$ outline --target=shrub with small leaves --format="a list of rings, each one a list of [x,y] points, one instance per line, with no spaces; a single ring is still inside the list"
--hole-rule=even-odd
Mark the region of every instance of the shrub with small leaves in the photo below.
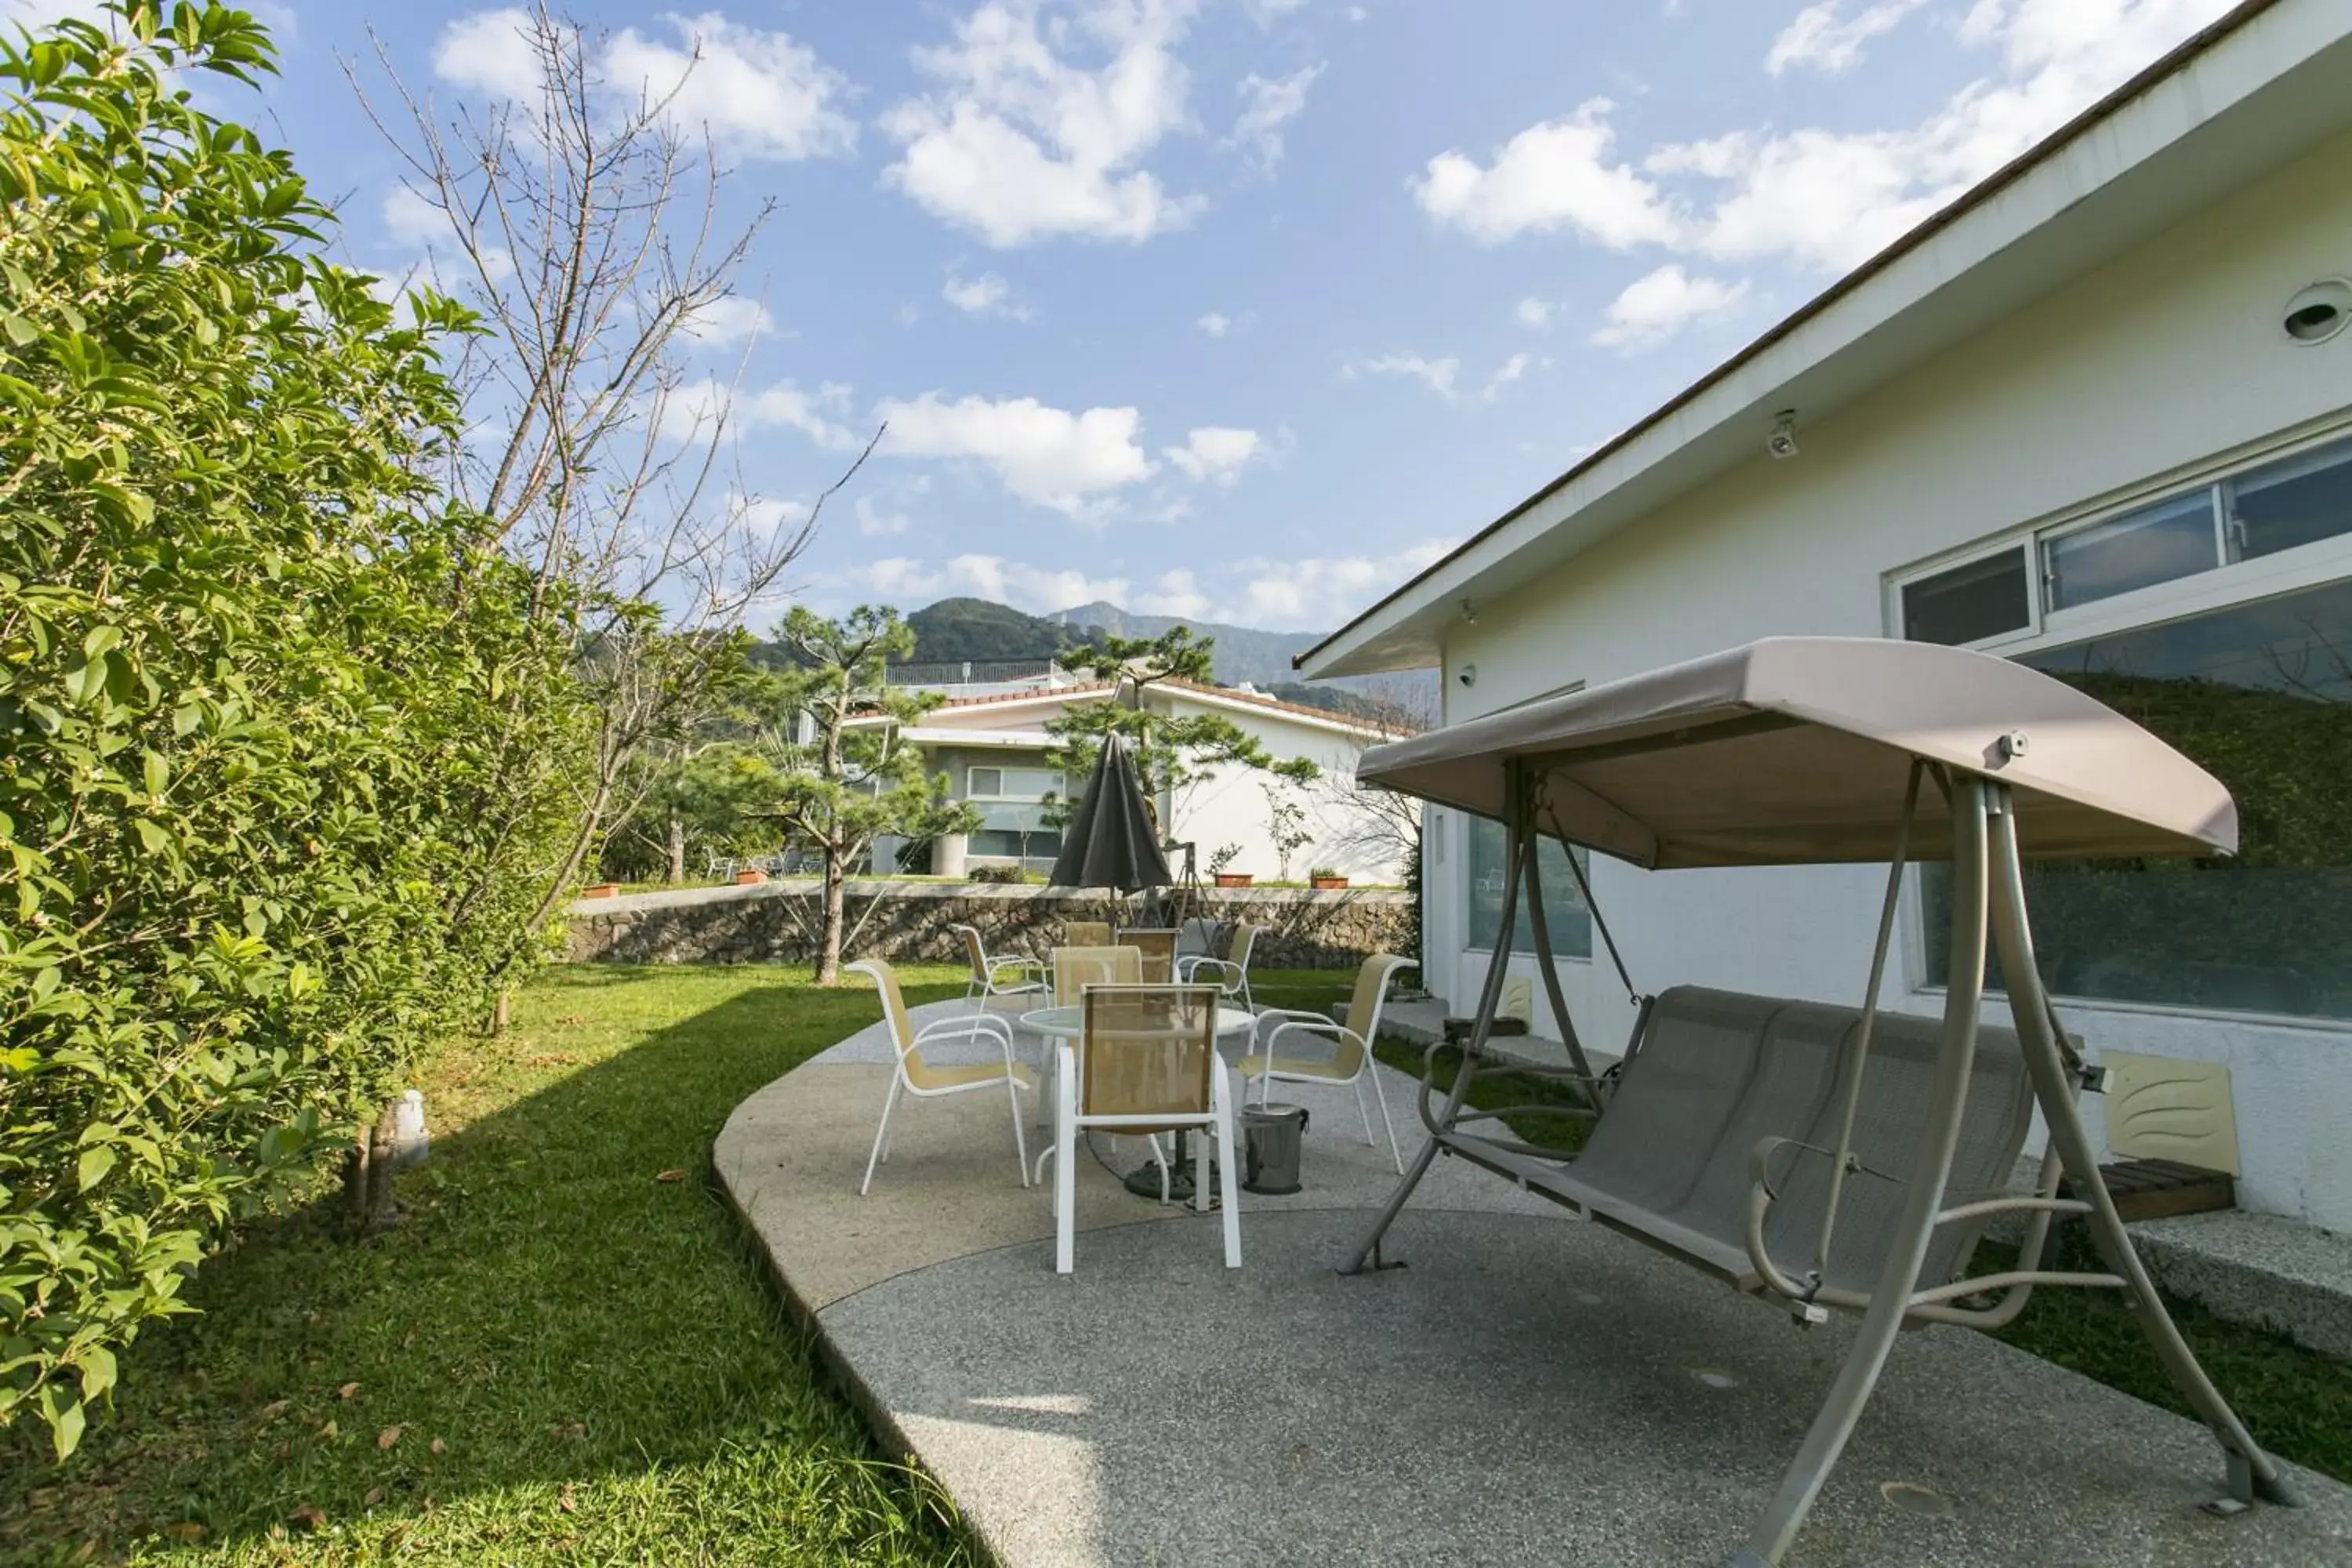
[[[557,764],[585,733],[562,621],[436,489],[457,406],[436,345],[474,327],[459,307],[421,291],[396,307],[320,256],[330,220],[282,153],[196,108],[175,73],[200,69],[247,81],[270,65],[269,40],[249,16],[218,4],[114,0],[101,25],[74,19],[0,43],[0,1427],[30,1413],[68,1454],[140,1325],[179,1310],[182,1282],[237,1217],[318,1172],[425,1043],[479,1009],[488,964],[513,948],[527,900],[499,895],[499,865],[539,856],[577,807],[556,791],[518,811],[509,757],[524,752]]]

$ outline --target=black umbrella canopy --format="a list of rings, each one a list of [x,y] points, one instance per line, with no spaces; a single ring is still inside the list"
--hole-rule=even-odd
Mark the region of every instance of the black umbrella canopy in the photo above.
[[[1150,816],[1135,767],[1119,736],[1106,736],[1087,792],[1064,835],[1063,846],[1048,880],[1051,886],[1111,889],[1120,892],[1168,886],[1173,880]]]

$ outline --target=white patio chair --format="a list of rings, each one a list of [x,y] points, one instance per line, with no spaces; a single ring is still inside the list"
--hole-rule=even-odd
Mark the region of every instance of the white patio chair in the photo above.
[[[1364,1095],[1366,1079],[1380,1110],[1397,1172],[1403,1173],[1401,1153],[1371,1054],[1389,981],[1396,971],[1412,966],[1410,959],[1379,952],[1366,958],[1358,975],[1345,1025],[1316,1012],[1269,1007],[1258,1015],[1265,1027],[1258,1050],[1237,1064],[1245,1084],[1254,1079],[1259,1085],[1261,1108],[1267,1102],[1273,1081],[1354,1085],[1368,1143],[1377,1147]],[[1330,1041],[1329,1054],[1310,1057],[1285,1055],[1286,1045],[1311,1043],[1319,1039]]]
[[[959,924],[949,928],[961,939],[971,968],[965,999],[978,1013],[986,1011],[991,1002],[1000,997],[1027,998],[1026,1006],[1043,1005],[1050,989],[1046,964],[1034,958],[992,956],[986,952],[981,934],[973,925]]]
[[[1012,1027],[1001,1017],[978,1013],[935,1020],[919,1029],[913,1026],[895,970],[882,959],[863,959],[846,966],[848,971],[866,974],[876,982],[897,1055],[892,1079],[859,1193],[866,1195],[877,1163],[888,1160],[890,1120],[901,1093],[919,1098],[938,1098],[1004,1085],[1011,1106],[1019,1173],[1024,1188],[1030,1184],[1019,1094],[1036,1089],[1034,1075],[1014,1060]],[[951,1039],[988,1038],[1002,1047],[1003,1062],[936,1066],[924,1058],[921,1047]]]
[[[1181,984],[1215,984],[1227,999],[1238,999],[1244,1007],[1255,1011],[1250,990],[1249,970],[1255,941],[1262,928],[1243,922],[1234,926],[1228,954],[1221,959],[1206,952],[1179,956],[1176,965],[1176,977]]]
[[[1215,1048],[1216,991],[1213,986],[1094,985],[1085,990],[1083,1037],[1076,1051],[1067,1041],[1058,1045],[1055,1156],[1055,1270],[1066,1275],[1074,1269],[1076,1142],[1094,1128],[1149,1136],[1187,1129],[1197,1133],[1193,1149],[1195,1210],[1209,1208],[1211,1141],[1217,1144],[1225,1267],[1239,1268],[1241,1258],[1231,1093]]]
[[[1136,985],[1141,979],[1139,950],[1132,947],[1096,945],[1056,948],[1053,955],[1054,1005],[1058,1007],[1079,1005],[1086,987],[1097,984]]]
[[[1062,946],[1071,948],[1108,947],[1111,944],[1112,926],[1107,922],[1081,921],[1065,921],[1062,928]]]

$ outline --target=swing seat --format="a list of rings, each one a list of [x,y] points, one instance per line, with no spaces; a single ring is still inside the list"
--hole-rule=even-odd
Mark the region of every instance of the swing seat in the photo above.
[[[1832,1166],[1834,1149],[1849,1077],[1861,1064],[1862,1010],[1684,985],[1662,994],[1582,1153],[1570,1163],[1543,1160],[1460,1130],[1439,1135],[1452,1151],[1750,1292],[1765,1285],[1745,1240],[1758,1144],[1768,1139],[1793,1140],[1772,1152],[1767,1163],[1777,1196],[1762,1229],[1767,1254],[1787,1279],[1804,1280],[1812,1268]],[[1895,1235],[1930,1109],[1941,1020],[1880,1011],[1873,1028],[1851,1146],[1860,1169],[1844,1182],[1823,1286],[1866,1294],[1875,1287]],[[2005,1191],[2031,1123],[2032,1087],[2015,1031],[1980,1024],[1947,1199],[1950,1204]],[[1944,1282],[1963,1266],[1988,1216],[1943,1225],[1933,1235],[1920,1285]]]

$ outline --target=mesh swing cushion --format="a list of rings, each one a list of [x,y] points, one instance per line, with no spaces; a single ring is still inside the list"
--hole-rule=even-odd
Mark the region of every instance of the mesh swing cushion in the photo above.
[[[1757,1142],[1775,1136],[1834,1150],[1847,1078],[1859,1066],[1860,1010],[1682,986],[1659,996],[1645,1036],[1580,1158],[1538,1184],[1748,1288],[1757,1283],[1742,1237]],[[1845,1181],[1825,1284],[1864,1293],[1874,1287],[1900,1215],[1929,1108],[1942,1021],[1883,1011],[1875,1019],[1852,1146],[1864,1169]],[[2031,1089],[2014,1031],[1980,1023],[1946,1205],[2006,1189],[2031,1121]],[[1785,1274],[1801,1279],[1810,1268],[1827,1194],[1831,1158],[1784,1147],[1771,1162],[1779,1198],[1765,1226],[1766,1247]],[[1934,1233],[1920,1281],[1927,1286],[1950,1278],[1982,1222],[1942,1226]]]

